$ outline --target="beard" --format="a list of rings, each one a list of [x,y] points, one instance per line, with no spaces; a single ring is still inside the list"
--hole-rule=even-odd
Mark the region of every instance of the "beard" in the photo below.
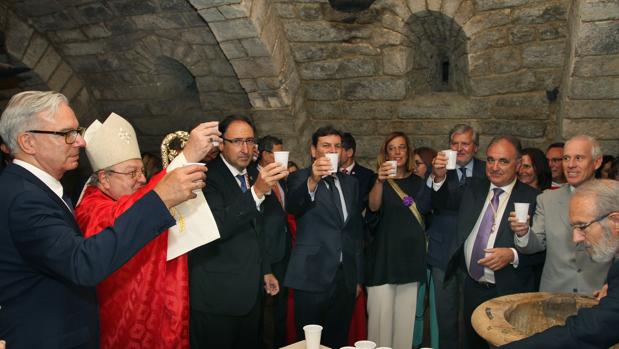
[[[619,246],[619,240],[613,238],[611,228],[606,224],[602,224],[604,232],[601,238],[598,242],[593,243],[588,246],[592,260],[598,263],[604,263],[612,261],[617,253]]]

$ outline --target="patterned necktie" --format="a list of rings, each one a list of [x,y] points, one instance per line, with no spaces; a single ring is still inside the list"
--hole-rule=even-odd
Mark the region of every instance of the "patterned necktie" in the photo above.
[[[240,174],[236,176],[237,180],[238,178],[240,182],[241,191],[244,193],[246,192],[248,188],[247,187],[246,178],[245,180],[245,175],[241,174]]]
[[[479,227],[472,251],[470,262],[469,271],[471,276],[474,280],[478,280],[484,275],[484,266],[478,264],[478,260],[484,258],[485,254],[484,250],[487,246],[489,238],[495,224],[496,214],[498,210],[499,198],[503,191],[501,188],[493,188],[494,194],[491,201],[487,207]]]
[[[465,184],[467,179],[466,172],[466,168],[464,167],[460,167],[459,169],[461,172],[460,185],[464,185]]]

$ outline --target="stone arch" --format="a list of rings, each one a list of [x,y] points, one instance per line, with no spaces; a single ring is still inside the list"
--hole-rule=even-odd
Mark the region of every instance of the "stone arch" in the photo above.
[[[43,90],[51,90],[63,93],[69,100],[71,105],[79,119],[83,121],[83,116],[92,114],[94,107],[90,93],[81,80],[59,54],[50,42],[27,23],[23,21],[13,12],[4,5],[0,5],[0,30],[4,35],[5,63],[21,68],[22,72],[4,81],[8,84],[1,87],[5,90],[6,103],[10,96],[21,91],[34,89]]]

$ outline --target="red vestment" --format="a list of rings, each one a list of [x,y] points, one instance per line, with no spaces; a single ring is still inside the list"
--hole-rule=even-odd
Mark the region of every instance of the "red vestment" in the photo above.
[[[97,286],[100,322],[101,349],[136,348],[189,348],[189,300],[187,255],[180,256],[170,261],[166,261],[169,231],[165,231],[149,243],[125,264]],[[154,187],[165,174],[164,170],[151,179],[147,185],[131,195],[121,197],[117,202],[94,186],[88,186],[82,200],[76,209],[76,217],[82,231],[86,237],[90,237],[109,225],[135,202]]]

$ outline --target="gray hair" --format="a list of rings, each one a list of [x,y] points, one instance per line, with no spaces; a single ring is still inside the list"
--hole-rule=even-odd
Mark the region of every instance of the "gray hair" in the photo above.
[[[16,154],[19,148],[17,142],[17,138],[19,134],[25,132],[28,127],[31,127],[37,123],[37,117],[43,113],[53,117],[56,113],[60,104],[64,103],[68,104],[67,98],[63,95],[59,93],[51,91],[24,91],[13,96],[10,100],[5,110],[0,117],[0,135],[9,148],[12,155]]]
[[[492,138],[487,148],[488,149],[493,145],[498,142],[501,141],[505,141],[509,143],[515,148],[516,152],[517,158],[521,158],[522,156],[522,148],[520,140],[517,137],[509,135],[503,135]]]
[[[581,140],[586,141],[590,143],[592,147],[592,159],[596,159],[603,156],[600,143],[594,137],[587,135],[576,135],[565,142],[565,147],[567,147],[572,141],[577,140]]]
[[[455,134],[459,134],[471,132],[473,137],[473,141],[475,145],[479,145],[479,135],[477,131],[471,126],[466,124],[457,124],[449,131],[449,135],[448,144],[450,144],[452,140],[453,135]]]
[[[598,216],[604,215],[615,211],[619,211],[619,181],[607,179],[592,179],[578,186],[575,191],[572,200],[578,197],[589,197],[593,198],[596,211]]]

